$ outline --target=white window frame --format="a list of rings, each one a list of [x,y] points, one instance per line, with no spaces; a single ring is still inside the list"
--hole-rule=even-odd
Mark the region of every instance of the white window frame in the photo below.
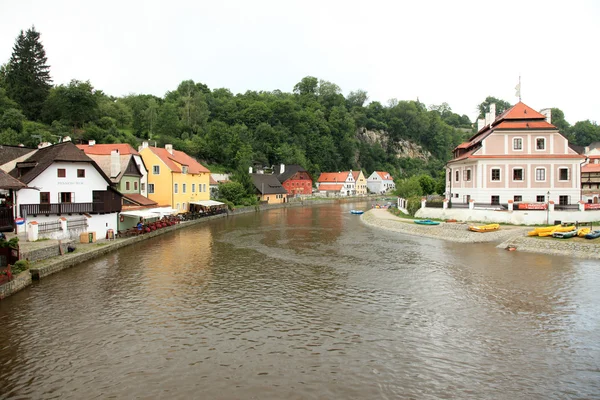
[[[513,151],[523,151],[523,138],[521,137],[514,137],[513,140]],[[520,140],[520,144],[521,144],[520,148],[516,148],[515,146],[515,142],[516,140]]]
[[[546,182],[547,178],[546,169],[545,167],[535,167],[535,181],[538,182]],[[542,180],[538,179],[538,175],[537,171],[539,170],[543,170],[544,172],[544,179]]]
[[[188,167],[186,166],[182,166],[182,174],[187,174],[188,172]]]
[[[470,182],[472,178],[472,172],[471,168],[467,168],[463,170],[463,174],[464,174],[463,178],[464,178],[463,180],[467,182]]]
[[[571,180],[570,168],[566,167],[559,167],[558,170],[558,181],[561,182],[567,182]],[[567,179],[561,179],[561,170],[566,170],[567,172]]]
[[[173,193],[177,194],[178,192],[178,183],[174,183],[173,192]]]
[[[155,188],[153,183],[149,183],[148,186],[148,194],[154,194],[155,192]]]
[[[153,165],[152,170],[153,175],[159,175],[160,173],[160,166],[158,165]]]
[[[524,182],[525,180],[524,168],[522,167],[513,167],[512,170],[513,171],[512,176],[512,181],[515,182]],[[519,179],[514,179],[514,171],[516,170],[520,170],[522,171],[521,175],[522,179],[518,180]]]
[[[535,151],[546,151],[547,148],[546,143],[546,138],[544,137],[536,137],[535,140],[534,144],[535,146]],[[542,149],[538,149],[537,143],[539,139],[543,140],[544,146],[544,148]]]
[[[502,177],[501,169],[502,171],[502,169],[498,167],[494,167],[490,169],[490,182],[502,182],[501,175]],[[494,170],[498,170],[498,173],[499,179],[495,180],[493,178],[493,172]]]

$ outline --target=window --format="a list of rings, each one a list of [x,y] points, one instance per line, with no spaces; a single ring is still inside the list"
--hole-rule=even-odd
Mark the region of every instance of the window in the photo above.
[[[186,183],[182,184],[182,193],[186,193],[186,184],[184,184]]]
[[[523,181],[523,169],[521,168],[517,168],[513,169],[513,181]]]
[[[180,203],[177,203],[176,205],[176,209],[179,210],[180,208]]]
[[[138,183],[136,180],[134,183],[134,190],[137,191],[138,189]]]
[[[160,173],[160,166],[158,165],[154,165],[153,168],[153,174],[155,175],[159,175]]]
[[[500,203],[499,196],[497,195],[492,195],[491,198],[491,204],[494,205],[499,205]]]
[[[130,182],[127,181],[125,184],[126,188],[126,190],[130,190]]]
[[[144,191],[145,189],[145,183],[141,183],[141,191]]]
[[[457,181],[458,183],[459,179],[459,171],[457,170],[455,174],[455,181]]]
[[[559,204],[562,205],[568,205],[570,204],[569,200],[569,196],[564,195],[560,195],[562,196],[559,196]]]
[[[187,174],[188,172],[188,167],[186,166],[182,166],[182,174]]]
[[[206,184],[202,184],[202,185],[203,190],[201,191],[206,192]]]
[[[470,181],[471,179],[471,171],[470,169],[466,169],[465,171],[464,169],[464,180],[466,181]]]
[[[545,181],[546,179],[545,172],[545,168],[536,168],[536,181]]]
[[[515,195],[514,198],[514,202],[521,202],[522,200],[522,196],[520,195]]]
[[[448,180],[451,181],[451,176],[452,178],[451,174],[451,171],[449,171],[448,174]]]
[[[154,194],[154,184],[148,184],[148,194]]]
[[[85,169],[77,169],[77,178],[85,178]]]
[[[493,168],[491,171],[491,180],[494,181],[500,181],[500,169],[498,168]]]
[[[71,203],[74,197],[72,192],[62,192],[60,193],[59,194],[61,203]]]
[[[192,193],[195,193],[195,186],[196,186],[193,182],[191,189]]]
[[[59,169],[61,168],[57,169],[57,176],[60,178],[65,178],[66,176],[66,169]]]
[[[545,202],[546,200],[546,196],[544,195],[537,195],[536,198],[536,202],[541,203]]]
[[[182,211],[186,211],[186,203],[184,203],[186,202],[182,203]]]
[[[50,192],[40,192],[40,203],[50,204]]]
[[[513,141],[513,150],[522,150],[523,143],[522,138],[514,138]]]
[[[178,183],[175,183],[174,186],[174,193],[178,193]]]
[[[536,150],[545,150],[545,138],[536,138]]]
[[[569,179],[569,169],[567,168],[559,168],[559,180],[562,181],[568,181]]]

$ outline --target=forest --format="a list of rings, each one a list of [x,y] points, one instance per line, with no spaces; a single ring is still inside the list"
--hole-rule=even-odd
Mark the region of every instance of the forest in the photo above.
[[[185,80],[162,97],[146,94],[132,94],[118,98],[105,93],[88,81],[72,80],[67,84],[53,85],[50,70],[40,34],[33,27],[17,36],[10,59],[0,67],[0,144],[36,147],[39,142],[56,142],[66,135],[76,142],[118,143],[125,142],[137,148],[143,139],[162,147],[166,142],[195,157],[215,172],[232,172],[246,170],[248,166],[269,166],[281,163],[303,165],[315,178],[321,171],[362,170],[368,175],[374,170],[387,170],[397,179],[427,176],[439,182],[443,179],[443,166],[450,157],[452,149],[474,133],[473,123],[467,116],[454,113],[448,104],[426,105],[417,100],[390,100],[385,104],[370,100],[366,91],[357,89],[344,96],[340,87],[334,83],[310,76],[302,78],[290,91],[251,91],[235,94],[226,88],[211,88],[200,82]],[[553,122],[573,144],[584,145],[600,140],[600,127],[589,120],[570,125],[559,108],[552,110]],[[490,96],[477,106],[482,116],[491,102],[496,102],[499,112],[509,107],[510,103]],[[419,150],[419,157],[409,157],[403,150],[408,142]],[[374,132],[377,140],[368,140],[361,132]],[[433,193],[437,189],[425,183],[422,191]]]

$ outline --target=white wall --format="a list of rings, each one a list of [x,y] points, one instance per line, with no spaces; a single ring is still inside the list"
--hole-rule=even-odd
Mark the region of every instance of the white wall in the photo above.
[[[78,218],[84,217],[87,218],[88,228],[84,231],[91,232],[96,232],[97,239],[104,239],[108,229],[113,229],[116,235],[118,228],[118,213],[112,213],[108,214],[93,214],[89,217],[77,215]],[[27,229],[27,224],[33,221],[40,223],[45,222],[55,222],[59,220],[60,216],[56,215],[51,215],[47,216],[43,215],[39,215],[36,217],[30,216],[26,219],[26,223],[22,225],[17,225],[17,234],[25,233]],[[50,234],[40,234],[39,237],[48,237],[54,239],[68,239],[66,238],[78,239],[80,234],[84,229],[70,231],[68,236],[63,235],[62,232],[54,232]],[[64,216],[68,219],[73,219],[75,216]]]
[[[455,219],[459,221],[471,221],[495,223],[507,223],[517,225],[543,225],[549,223],[551,226],[555,220],[565,222],[592,222],[600,220],[600,210],[588,211],[548,211],[543,210],[537,211],[500,211],[482,210],[427,208],[422,208],[416,212],[416,217],[423,218],[450,219]]]

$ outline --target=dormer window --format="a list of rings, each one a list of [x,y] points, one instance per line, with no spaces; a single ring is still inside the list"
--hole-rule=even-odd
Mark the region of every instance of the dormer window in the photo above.
[[[188,172],[188,167],[186,166],[182,166],[182,174],[187,174]]]

